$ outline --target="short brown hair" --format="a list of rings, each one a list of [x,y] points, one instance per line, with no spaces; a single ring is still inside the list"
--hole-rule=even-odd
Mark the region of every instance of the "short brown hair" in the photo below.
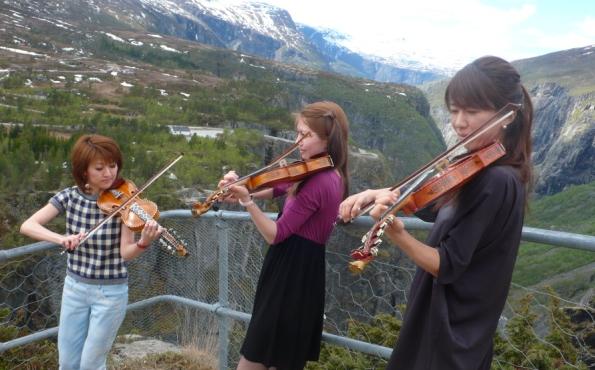
[[[87,168],[93,161],[100,159],[110,163],[115,162],[118,167],[118,178],[122,167],[122,154],[118,145],[113,139],[102,135],[92,134],[94,135],[83,135],[77,140],[71,152],[71,157],[72,175],[79,189],[85,191],[86,175]]]

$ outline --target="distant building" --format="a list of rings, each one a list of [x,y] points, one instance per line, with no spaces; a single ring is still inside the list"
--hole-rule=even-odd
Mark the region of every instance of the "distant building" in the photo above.
[[[192,136],[216,138],[216,137],[224,132],[224,129],[220,128],[204,127],[191,126],[173,125],[167,125],[171,135],[183,135],[188,140],[190,140]]]

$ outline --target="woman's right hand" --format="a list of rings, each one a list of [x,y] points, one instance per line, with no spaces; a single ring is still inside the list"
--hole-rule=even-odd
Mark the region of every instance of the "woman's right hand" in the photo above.
[[[84,238],[85,234],[85,232],[80,232],[79,234],[71,235],[64,236],[60,244],[66,249],[71,251],[75,249],[79,245],[80,241]]]
[[[348,197],[340,204],[339,209],[339,217],[345,222],[349,222],[359,215],[362,210],[362,207],[374,203],[376,199],[377,195],[388,189],[369,189],[362,192],[352,195]]]
[[[238,180],[239,178],[235,171],[231,170],[226,174],[224,175],[223,179],[219,181],[218,186],[219,189],[221,189],[227,185],[232,183]],[[227,196],[223,199],[224,202],[231,203],[237,203],[238,200],[233,195]]]

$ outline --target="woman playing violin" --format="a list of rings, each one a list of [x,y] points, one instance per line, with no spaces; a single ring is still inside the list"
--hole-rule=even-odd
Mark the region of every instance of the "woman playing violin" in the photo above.
[[[251,321],[242,348],[238,369],[262,369],[273,367],[280,369],[302,369],[308,361],[316,361],[319,356],[323,322],[325,286],[325,245],[333,229],[339,205],[348,193],[347,160],[348,121],[343,109],[333,102],[324,101],[306,105],[296,116],[297,141],[301,140],[298,148],[304,161],[326,154],[330,155],[335,166],[312,175],[299,183],[280,185],[255,193],[254,198],[270,198],[288,194],[281,216],[275,221],[268,219],[252,199],[245,186],[230,186],[231,200],[236,200],[247,209],[256,227],[270,246],[264,261],[256,290]],[[237,175],[232,171],[225,175],[219,187],[237,180]]]
[[[532,104],[518,73],[511,64],[499,58],[490,56],[480,58],[466,66],[453,77],[446,89],[445,101],[450,113],[451,124],[459,139],[463,139],[508,103],[520,104],[521,108],[505,127],[490,131],[467,147],[471,152],[499,139],[507,153],[492,165],[483,170],[455,192],[448,193],[431,206],[418,213],[421,218],[435,222],[426,241],[419,241],[406,230],[401,220],[397,218],[386,227],[386,234],[418,267],[411,288],[399,338],[388,364],[388,369],[490,369],[493,353],[493,337],[507,297],[520,240],[531,176],[531,146]],[[366,191],[347,198],[340,206],[340,215],[345,220],[352,218],[363,204],[375,201],[376,206],[370,214],[377,218],[396,198],[396,193],[380,189]]]
[[[116,218],[112,219],[82,244],[78,245],[85,233],[106,216],[97,205],[98,194],[112,186],[119,177],[122,166],[122,154],[114,139],[99,135],[84,135],[77,140],[71,154],[72,176],[77,184],[59,192],[50,199],[49,203],[35,213],[21,225],[21,233],[35,239],[58,243],[68,251],[67,270],[63,291],[58,336],[58,344],[60,369],[105,369],[107,356],[125,315],[128,298],[128,275],[125,262],[139,256],[163,231],[154,220],[146,222],[139,241],[135,243],[133,232]],[[62,235],[48,229],[44,226],[61,213],[65,213],[67,234]]]

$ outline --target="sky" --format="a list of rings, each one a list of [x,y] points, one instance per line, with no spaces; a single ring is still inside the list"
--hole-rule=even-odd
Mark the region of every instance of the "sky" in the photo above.
[[[350,37],[344,44],[355,51],[388,58],[421,60],[439,66],[456,69],[483,55],[496,55],[510,61],[542,55],[547,53],[595,44],[595,1],[591,0],[373,0],[360,1],[339,0],[259,0],[288,10],[295,22],[317,27],[331,28]]]

